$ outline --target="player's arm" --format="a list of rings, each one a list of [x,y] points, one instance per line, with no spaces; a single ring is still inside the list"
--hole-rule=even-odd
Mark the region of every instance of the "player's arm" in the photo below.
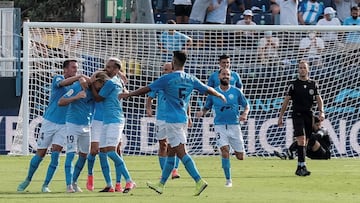
[[[153,104],[152,102],[153,98],[149,96],[148,95],[146,102],[146,113],[148,117],[152,117],[152,104]]]
[[[325,118],[325,113],[323,107],[323,100],[321,96],[320,95],[316,95],[316,99],[319,113],[319,117],[320,121],[323,121]]]
[[[83,90],[79,92],[75,95],[74,96],[70,96],[70,94],[71,94],[73,90],[72,89],[67,92],[69,93],[67,93],[59,99],[58,104],[60,106],[64,106],[68,105],[73,102],[82,98],[86,98],[86,96],[87,96],[85,91]],[[69,94],[69,98],[68,96]]]
[[[122,93],[118,95],[118,99],[125,99],[130,97],[135,96],[143,95],[151,91],[150,87],[146,86],[144,87],[138,88],[137,90],[130,92],[126,93]]]
[[[283,116],[288,106],[289,102],[291,98],[290,96],[285,96],[284,100],[282,104],[282,106],[280,110],[278,122],[278,126],[281,127],[283,126]]]
[[[188,127],[191,127],[192,125],[191,110],[191,108],[189,104],[187,109],[188,123]]]
[[[76,81],[77,81],[82,77],[87,77],[87,76],[80,74],[78,75],[76,75],[65,79],[60,82],[59,85],[60,86],[62,87],[71,85],[72,84]]]
[[[244,109],[244,110],[239,119],[241,120],[239,121],[246,121],[250,110],[250,108],[249,104],[247,104]]]
[[[225,103],[226,103],[226,99],[225,96],[218,92],[213,88],[212,87],[208,87],[207,93],[214,96],[219,98]]]

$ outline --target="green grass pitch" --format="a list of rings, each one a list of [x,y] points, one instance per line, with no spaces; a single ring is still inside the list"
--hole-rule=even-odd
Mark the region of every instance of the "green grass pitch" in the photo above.
[[[133,179],[137,184],[137,188],[128,194],[116,193],[98,193],[105,185],[97,157],[95,165],[95,192],[88,192],[85,187],[87,170],[86,165],[79,179],[79,184],[85,192],[69,194],[65,193],[64,156],[62,156],[58,170],[49,186],[53,193],[44,194],[40,192],[49,161],[49,156],[42,162],[26,192],[20,193],[16,192],[17,185],[25,178],[31,156],[16,157],[10,156],[0,156],[0,202],[40,202],[53,203],[84,202],[88,203],[95,202],[125,202],[150,203],[169,202],[173,203],[180,202],[204,202],[209,203],[214,202],[218,203],[235,202],[274,202],[278,203],[313,202],[337,202],[360,202],[360,164],[358,158],[342,158],[327,160],[307,160],[308,169],[313,173],[308,177],[297,177],[294,173],[296,165],[296,160],[282,160],[270,157],[264,158],[247,157],[244,161],[239,161],[234,158],[231,159],[231,163],[233,182],[233,188],[224,188],[225,181],[219,156],[193,156],[202,177],[210,184],[199,197],[193,196],[195,185],[181,163],[179,171],[182,178],[174,180],[169,179],[165,187],[164,193],[160,195],[146,187],[146,181],[159,181],[160,173],[157,156],[124,156],[125,161]],[[112,178],[116,176],[112,165]]]

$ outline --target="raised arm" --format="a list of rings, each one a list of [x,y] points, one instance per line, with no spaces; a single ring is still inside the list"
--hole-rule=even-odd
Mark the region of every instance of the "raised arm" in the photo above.
[[[151,89],[147,86],[139,88],[137,90],[130,92],[126,93],[122,93],[118,95],[118,98],[121,99],[125,99],[130,97],[135,96],[143,95],[151,91]]]
[[[226,103],[226,99],[225,96],[218,92],[213,88],[212,87],[208,87],[207,93],[211,95],[215,96],[219,98],[225,103]]]

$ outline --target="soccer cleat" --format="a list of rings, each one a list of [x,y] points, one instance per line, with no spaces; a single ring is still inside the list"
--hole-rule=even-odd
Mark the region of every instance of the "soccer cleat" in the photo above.
[[[26,180],[24,181],[18,185],[17,190],[18,192],[22,192],[27,188],[30,183],[30,181]]]
[[[72,186],[75,192],[83,192],[81,188],[76,184],[78,183],[72,183]]]
[[[299,176],[308,176],[312,173],[311,172],[307,170],[306,166],[300,167],[298,166],[297,170],[296,170],[295,174]]]
[[[115,192],[115,190],[112,186],[108,186],[103,189],[104,190],[98,191],[101,192]]]
[[[159,182],[155,184],[151,183],[152,182],[148,182],[146,183],[149,188],[155,191],[160,194],[162,194],[164,189],[164,184],[163,184]]]
[[[72,185],[68,185],[66,191],[68,193],[75,193],[75,191]]]
[[[199,196],[204,190],[208,185],[208,183],[202,179],[200,179],[200,180],[196,182],[196,186],[194,196]]]
[[[172,172],[172,179],[176,179],[180,178],[180,176],[177,170],[178,169],[173,169]]]
[[[42,188],[41,192],[42,191],[44,193],[50,193],[51,191],[48,187],[47,185],[43,185]]]
[[[88,175],[86,186],[87,190],[92,191],[94,190],[94,179],[93,175]]]
[[[122,185],[121,187],[121,183],[116,183],[115,188],[115,192],[123,192]]]
[[[286,155],[275,150],[274,153],[274,155],[278,157],[283,160],[286,160],[287,156]]]
[[[131,190],[135,188],[136,186],[135,182],[131,181],[130,181],[126,183],[125,188],[123,191],[123,193],[127,193]]]
[[[231,179],[227,179],[225,185],[225,187],[232,187],[232,180]]]

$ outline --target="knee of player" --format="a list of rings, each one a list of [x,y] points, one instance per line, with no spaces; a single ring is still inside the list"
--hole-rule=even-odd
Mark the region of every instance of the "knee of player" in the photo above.
[[[244,160],[245,156],[244,158],[244,153],[242,152],[235,152],[235,155],[238,160]]]

